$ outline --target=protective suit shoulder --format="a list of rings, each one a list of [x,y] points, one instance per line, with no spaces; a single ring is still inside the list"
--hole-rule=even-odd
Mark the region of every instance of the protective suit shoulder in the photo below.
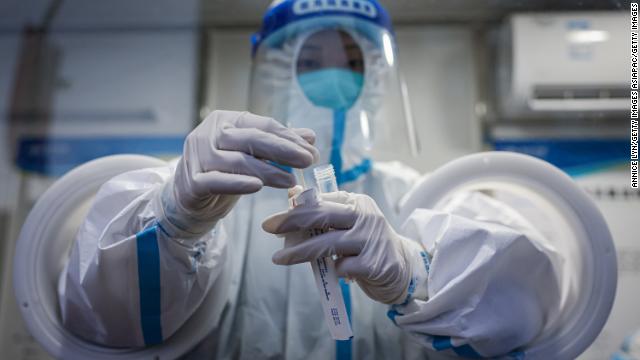
[[[382,162],[377,161],[373,163],[371,171],[370,181],[365,192],[374,198],[379,204],[386,215],[397,214],[402,199],[419,180],[421,176],[416,170],[398,161]],[[382,200],[386,203],[386,207],[381,204]]]

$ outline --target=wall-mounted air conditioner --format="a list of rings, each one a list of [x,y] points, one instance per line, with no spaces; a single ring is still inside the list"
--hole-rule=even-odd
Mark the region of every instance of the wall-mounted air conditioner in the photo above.
[[[496,102],[499,118],[506,119],[551,118],[549,117],[601,116],[624,112],[629,110],[630,83],[629,53],[630,35],[628,28],[628,16],[626,12],[611,11],[607,12],[543,13],[512,15],[505,24],[499,37],[497,71],[497,95]]]

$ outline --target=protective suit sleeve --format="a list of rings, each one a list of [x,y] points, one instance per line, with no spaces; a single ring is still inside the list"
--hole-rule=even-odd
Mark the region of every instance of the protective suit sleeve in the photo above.
[[[412,333],[417,340],[432,350],[473,358],[503,356],[518,356],[520,350],[542,333],[558,310],[560,297],[556,267],[558,256],[543,240],[530,224],[511,208],[481,193],[464,193],[453,199],[443,211],[424,209],[416,209],[402,227],[404,235],[422,242],[429,255],[429,272],[426,284],[428,297],[424,298],[415,297],[405,304],[392,306],[389,315],[396,325]]]
[[[218,222],[214,229],[199,236],[186,239],[169,235],[159,223],[163,213],[160,197],[165,184],[170,183],[174,169],[169,167],[146,169],[125,173],[112,179],[103,185],[96,196],[86,218],[78,230],[68,263],[61,274],[58,288],[62,320],[67,329],[86,340],[112,347],[139,347],[153,345],[170,337],[192,314],[198,307],[225,264],[226,240],[222,221]]]

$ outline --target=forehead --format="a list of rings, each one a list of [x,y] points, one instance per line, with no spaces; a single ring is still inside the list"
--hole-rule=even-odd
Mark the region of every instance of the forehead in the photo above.
[[[302,46],[303,50],[316,49],[328,49],[332,48],[353,49],[358,49],[359,47],[353,37],[343,30],[335,29],[326,29],[314,33],[306,39]]]

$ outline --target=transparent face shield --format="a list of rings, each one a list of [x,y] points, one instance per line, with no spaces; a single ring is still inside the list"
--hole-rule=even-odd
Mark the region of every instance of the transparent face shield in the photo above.
[[[396,160],[416,156],[418,145],[412,121],[408,111],[408,100],[398,72],[396,51],[391,33],[385,29],[355,17],[341,16],[327,16],[292,23],[266,38],[255,51],[250,86],[250,110],[255,113],[272,117],[291,127],[309,127],[317,133],[316,145],[322,154],[321,162],[332,162],[336,168],[336,158],[341,157],[337,165],[344,170],[343,183],[354,177],[350,172],[363,168],[367,160]]]

